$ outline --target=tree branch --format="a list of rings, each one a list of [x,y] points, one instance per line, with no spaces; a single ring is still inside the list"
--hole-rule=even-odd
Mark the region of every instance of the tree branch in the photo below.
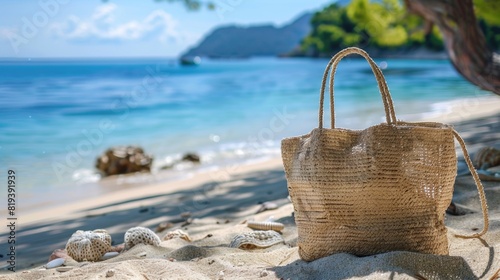
[[[492,91],[500,96],[500,55],[493,52],[487,45],[486,40],[477,22],[474,11],[472,0],[405,0],[406,7],[410,11],[437,25],[443,35],[445,46],[452,63],[456,69],[461,75],[474,84],[485,90]]]

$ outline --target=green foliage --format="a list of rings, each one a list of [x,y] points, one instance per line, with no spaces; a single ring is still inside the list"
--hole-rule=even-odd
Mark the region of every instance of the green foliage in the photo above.
[[[436,26],[426,35],[423,21],[419,16],[408,14],[401,0],[352,0],[345,8],[334,3],[313,16],[312,23],[313,31],[302,43],[302,50],[314,54],[331,53],[348,46],[374,47],[379,49],[400,48],[423,47],[438,51],[444,49],[442,36]],[[500,0],[474,0],[474,7],[481,28],[490,46],[496,50],[500,49]]]
[[[346,9],[341,7],[336,4],[332,4],[314,15],[311,21],[313,28],[313,32],[303,40],[302,47],[303,51],[312,50],[315,52],[327,52],[333,49],[356,45],[363,43],[363,34],[360,34],[356,28],[356,24],[348,17]]]
[[[496,0],[474,0],[474,6],[476,15],[479,21],[480,28],[481,28],[486,38],[488,44],[492,49],[496,50],[500,50],[500,1]]]
[[[479,24],[484,34],[488,44],[491,49],[496,50],[500,50],[500,25],[492,25],[487,22],[487,21],[483,19],[479,19]]]
[[[473,0],[475,12],[478,18],[485,21],[487,25],[498,26],[500,25],[500,1],[496,0]]]
[[[428,34],[426,35],[424,45],[428,48],[434,50],[442,50],[443,48],[443,40],[442,36],[437,27],[438,26],[433,26],[433,27],[432,31]]]
[[[348,46],[371,46],[379,48],[391,48],[412,45],[424,45],[426,42],[426,37],[421,28],[422,20],[414,16],[408,16],[404,8],[398,0],[384,0],[376,2],[371,2],[368,0],[352,0],[350,4],[344,7],[334,4],[327,7],[322,11],[315,14],[312,20],[313,32],[302,42],[302,50],[312,50],[316,53],[327,53]]]

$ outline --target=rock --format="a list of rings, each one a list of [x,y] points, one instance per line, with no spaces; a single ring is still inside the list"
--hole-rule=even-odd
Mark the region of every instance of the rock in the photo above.
[[[481,169],[486,170],[486,169],[500,165],[500,150],[496,149],[493,147],[483,147],[476,153],[473,160],[473,164],[476,169]]]
[[[201,159],[199,155],[195,153],[185,153],[181,158],[160,167],[161,170],[166,170],[174,168],[179,165],[185,163],[199,164],[201,163]]]
[[[168,170],[173,168],[174,166],[174,164],[166,164],[168,165],[161,166],[160,169],[163,170]]]
[[[200,156],[194,153],[187,153],[182,157],[181,161],[186,161],[196,163],[200,163],[201,161]]]
[[[466,215],[467,213],[467,211],[461,207],[456,205],[454,202],[451,202],[451,203],[447,209],[446,212],[448,214],[456,216]]]
[[[110,148],[103,154],[97,158],[95,167],[105,176],[124,174],[138,172],[150,172],[153,160],[153,158],[149,155],[145,154],[143,148],[132,146],[119,146]]]

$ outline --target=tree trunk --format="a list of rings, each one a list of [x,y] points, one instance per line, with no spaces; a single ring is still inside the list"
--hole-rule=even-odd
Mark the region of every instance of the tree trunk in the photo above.
[[[486,40],[477,22],[474,11],[472,0],[405,0],[406,6],[409,11],[422,17],[427,21],[436,24],[442,33],[446,49],[451,60],[455,68],[461,75],[474,84],[485,90],[492,91],[500,96],[500,55],[493,52],[487,45]]]

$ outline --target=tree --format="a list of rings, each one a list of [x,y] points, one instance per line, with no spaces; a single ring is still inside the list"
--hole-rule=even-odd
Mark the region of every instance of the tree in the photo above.
[[[420,16],[426,20],[429,26],[437,25],[444,39],[446,49],[452,63],[459,73],[468,80],[474,84],[485,90],[492,91],[500,96],[500,55],[492,51],[488,46],[484,35],[481,30],[475,15],[474,8],[472,0],[405,0],[406,7],[411,12]],[[484,5],[487,0],[480,0],[479,9],[486,11],[487,19],[491,21],[498,20],[498,16],[491,16],[496,12],[500,11],[500,5],[494,1],[488,1],[493,5],[497,5],[488,10]]]
[[[396,0],[384,0],[377,2],[371,2],[368,0],[352,0],[350,4],[346,6],[341,6],[337,4],[333,4],[314,14],[312,21],[312,31],[310,35],[305,38],[302,44],[302,52],[317,56],[322,55],[328,55],[348,46],[369,47],[380,49],[391,49],[412,47],[426,44],[427,41],[421,27],[423,21],[418,16],[407,16],[403,5]]]
[[[397,47],[405,44],[408,40],[408,35],[407,31],[403,26],[404,20],[405,22],[403,7],[399,4],[398,0],[384,0],[372,3],[368,0],[352,0],[350,4],[346,7],[347,14],[350,20],[356,23],[356,30],[360,33],[365,33],[372,39],[375,46],[382,47]]]

